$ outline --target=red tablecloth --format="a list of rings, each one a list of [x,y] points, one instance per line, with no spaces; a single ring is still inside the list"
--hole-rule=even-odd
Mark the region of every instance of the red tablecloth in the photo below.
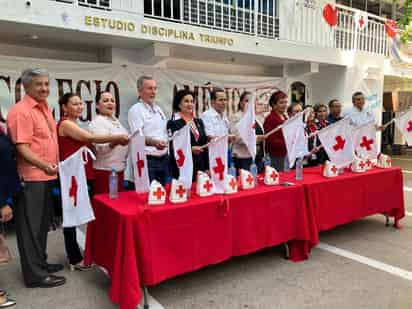
[[[307,201],[309,208],[314,210],[317,228],[319,232],[331,229],[339,225],[345,224],[368,216],[381,213],[395,218],[395,226],[397,227],[400,219],[404,217],[405,213],[404,206],[403,183],[402,172],[400,168],[396,167],[385,169],[375,168],[364,173],[355,173],[347,171],[335,178],[326,178],[321,175],[321,167],[304,169],[304,177],[302,181],[296,181],[294,178],[296,172],[292,171],[281,175],[281,181],[289,181],[296,183],[303,184],[305,188]]]
[[[85,259],[86,263],[94,262],[108,270],[112,280],[111,284],[110,297],[113,302],[118,303],[122,309],[132,309],[141,301],[140,285],[155,285],[166,279],[198,269],[207,265],[218,263],[235,256],[249,253],[266,247],[289,242],[291,260],[298,261],[307,258],[311,247],[318,243],[313,212],[306,204],[303,186],[297,185],[289,187],[278,186],[272,187],[261,186],[251,191],[244,191],[232,196],[214,196],[203,198],[192,196],[189,202],[179,205],[167,204],[163,206],[153,207],[144,206],[144,197],[132,192],[120,193],[119,198],[111,201],[106,194],[94,197],[95,221],[88,226]]]

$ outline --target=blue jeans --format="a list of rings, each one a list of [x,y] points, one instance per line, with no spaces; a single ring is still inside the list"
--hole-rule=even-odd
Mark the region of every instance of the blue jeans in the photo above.
[[[169,182],[170,182],[170,173],[169,160],[167,155],[161,157],[147,156],[148,167],[149,177],[150,182],[155,179],[163,185],[164,185]]]

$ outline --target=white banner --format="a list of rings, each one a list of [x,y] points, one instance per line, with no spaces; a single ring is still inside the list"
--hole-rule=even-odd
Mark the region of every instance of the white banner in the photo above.
[[[38,67],[46,69],[50,72],[50,89],[49,104],[53,110],[56,120],[60,118],[61,113],[58,104],[58,99],[66,92],[72,91],[78,93],[86,105],[81,120],[85,122],[92,120],[95,114],[95,98],[97,91],[108,90],[113,94],[117,103],[117,113],[123,125],[127,126],[127,113],[131,105],[137,101],[137,95],[136,82],[139,76],[144,75],[152,76],[157,82],[158,90],[156,101],[163,109],[166,114],[170,117],[173,96],[177,89],[188,88],[195,93],[195,110],[198,115],[209,107],[210,93],[213,87],[220,87],[224,88],[228,97],[228,115],[237,111],[237,106],[241,93],[246,90],[257,92],[257,113],[261,114],[270,110],[267,103],[272,93],[278,90],[286,91],[286,79],[262,77],[217,74],[159,69],[147,66],[133,65],[124,66],[118,65],[33,59],[10,57],[0,57],[0,100],[1,112],[4,118],[12,105],[25,95],[19,76],[24,69],[31,67]]]

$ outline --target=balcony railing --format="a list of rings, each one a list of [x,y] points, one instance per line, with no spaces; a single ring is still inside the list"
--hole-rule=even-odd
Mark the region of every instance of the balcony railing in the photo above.
[[[368,26],[363,30],[358,30],[355,25],[354,16],[356,11],[345,6],[337,5],[339,11],[337,27],[335,31],[335,47],[341,49],[348,50],[352,50],[354,49],[387,56],[389,55],[389,46],[385,28],[385,19],[375,15],[368,14]]]
[[[215,29],[273,38],[277,38],[279,33],[279,24],[277,4],[277,0],[259,0],[255,1],[251,0],[144,0],[144,11],[146,17],[156,18],[198,26]]]

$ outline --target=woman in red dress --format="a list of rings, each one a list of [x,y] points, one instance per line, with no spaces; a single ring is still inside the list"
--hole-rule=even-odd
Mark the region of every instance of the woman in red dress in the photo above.
[[[270,114],[266,118],[263,125],[265,133],[267,133],[276,128],[282,124],[288,119],[287,114],[287,110],[288,98],[286,94],[281,91],[276,91],[278,92],[273,93],[269,100],[269,104],[272,110]],[[270,154],[271,164],[277,171],[282,172],[285,168],[285,164],[287,164],[287,151],[282,130],[280,130],[268,136],[266,140],[266,151]]]
[[[128,136],[123,134],[115,135],[95,135],[80,127],[78,120],[83,111],[83,104],[79,96],[73,93],[66,93],[61,98],[59,103],[63,112],[63,116],[57,125],[59,149],[60,160],[61,162],[84,146],[90,147],[92,143],[107,143],[120,144],[124,145],[128,144]],[[68,257],[69,266],[71,270],[86,270],[90,268],[83,265],[83,257],[76,239],[76,227],[63,228],[66,252]],[[92,159],[89,157],[85,166],[86,175],[89,185],[89,190],[93,179],[93,174]]]

